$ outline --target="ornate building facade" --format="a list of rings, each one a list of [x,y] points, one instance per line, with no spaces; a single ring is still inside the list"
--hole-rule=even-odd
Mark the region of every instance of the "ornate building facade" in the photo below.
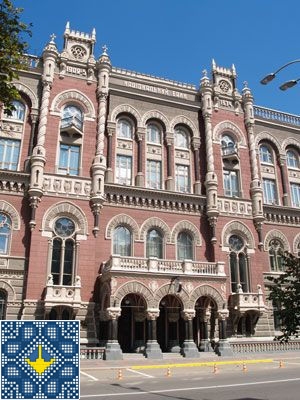
[[[113,67],[105,47],[98,60],[94,55],[96,35],[71,30],[68,23],[64,35],[64,48],[59,52],[53,38],[46,46],[41,57],[27,57],[29,69],[22,71],[16,84],[21,96],[11,117],[1,111],[0,140],[0,318],[13,319],[79,319],[81,323],[81,343],[87,346],[104,346],[107,360],[121,358],[123,352],[140,352],[151,358],[162,357],[162,352],[177,352],[187,357],[199,356],[199,352],[215,350],[220,354],[230,354],[232,341],[271,339],[280,327],[275,306],[268,301],[269,277],[283,272],[282,254],[285,250],[300,255],[300,117],[255,106],[250,89],[246,86],[239,92],[235,68],[218,67],[213,60],[211,77],[204,71],[199,87]]]

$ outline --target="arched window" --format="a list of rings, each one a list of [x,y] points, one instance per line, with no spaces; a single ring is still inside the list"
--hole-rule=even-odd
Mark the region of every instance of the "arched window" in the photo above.
[[[237,293],[240,287],[243,292],[249,292],[250,288],[249,287],[249,272],[248,261],[246,253],[246,248],[245,244],[243,240],[240,236],[236,235],[232,235],[229,239],[230,255],[230,261],[231,283],[231,289],[233,293]]]
[[[146,256],[147,258],[152,257],[156,257],[160,259],[164,258],[163,257],[163,237],[160,231],[159,231],[155,229],[152,229],[148,231],[146,239]]]
[[[77,127],[78,129],[82,130],[83,126],[83,114],[81,110],[76,106],[72,105],[68,105],[64,107],[63,111],[61,124],[61,128],[65,128],[70,126],[73,125]]]
[[[10,217],[4,213],[0,213],[0,254],[7,254],[9,251],[9,246],[11,234],[12,227],[12,223]]]
[[[225,155],[229,155],[235,152],[236,152],[236,145],[234,140],[230,135],[226,134],[222,136],[221,144],[222,148],[222,154]]]
[[[161,132],[158,126],[154,124],[149,124],[147,127],[147,142],[155,143],[157,144],[161,144]]]
[[[183,128],[179,127],[175,129],[175,139],[174,141],[175,147],[179,147],[187,149],[189,148],[189,135]]]
[[[119,138],[132,139],[133,135],[133,129],[132,125],[130,121],[124,118],[122,118],[118,120],[117,127],[117,135]]]
[[[12,102],[12,106],[13,105],[15,109],[13,110],[11,115],[7,115],[7,119],[8,118],[20,121],[24,121],[25,115],[25,105],[21,102],[16,100]]]
[[[287,158],[286,160],[287,162],[287,166],[290,168],[299,168],[299,162],[297,154],[293,151],[292,150],[288,150],[286,154]]]
[[[5,290],[1,289],[0,290],[0,320],[4,320],[6,318],[6,314],[7,298],[7,292]]]
[[[177,259],[180,260],[193,260],[193,239],[189,233],[185,232],[181,232],[178,234],[177,241]]]
[[[280,272],[280,271],[284,271],[283,258],[283,254],[284,250],[283,245],[278,239],[272,239],[269,244],[269,255],[270,265],[271,271]]]
[[[113,254],[124,256],[130,256],[132,255],[131,244],[132,239],[130,230],[128,229],[124,226],[119,226],[114,230],[113,237]]]
[[[55,235],[52,242],[52,252],[51,269],[51,273],[53,277],[53,285],[64,285],[68,286],[73,285],[74,279],[75,262],[76,258],[75,233],[75,226],[74,222],[70,219],[65,217],[58,218],[55,223],[54,230]]]
[[[271,151],[269,147],[265,145],[261,145],[259,149],[260,158],[260,162],[262,163],[266,163],[273,164],[273,157]]]

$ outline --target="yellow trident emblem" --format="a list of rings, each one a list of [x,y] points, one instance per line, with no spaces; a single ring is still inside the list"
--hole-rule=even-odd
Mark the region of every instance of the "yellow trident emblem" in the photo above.
[[[38,374],[42,374],[55,360],[55,358],[50,359],[50,361],[45,361],[42,357],[42,345],[38,345],[38,358],[34,361],[32,361],[28,358],[25,359],[25,360]]]

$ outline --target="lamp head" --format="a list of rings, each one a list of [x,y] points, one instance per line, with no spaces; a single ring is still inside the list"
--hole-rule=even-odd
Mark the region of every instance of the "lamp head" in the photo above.
[[[296,85],[298,81],[299,80],[292,80],[285,82],[280,86],[280,90],[284,91]]]
[[[259,82],[264,85],[265,85],[272,81],[275,77],[276,76],[275,73],[271,73],[267,75]]]

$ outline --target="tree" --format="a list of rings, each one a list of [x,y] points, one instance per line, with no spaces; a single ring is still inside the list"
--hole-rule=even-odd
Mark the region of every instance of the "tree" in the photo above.
[[[283,265],[285,268],[284,272],[277,277],[267,277],[272,283],[270,290],[269,300],[270,298],[277,307],[277,314],[281,320],[282,334],[275,339],[283,341],[288,341],[291,337],[298,338],[300,335],[300,259],[287,252],[285,252],[283,256]]]
[[[24,54],[29,46],[23,37],[27,35],[31,36],[31,24],[26,24],[20,21],[20,15],[24,9],[14,7],[10,0],[2,0],[0,7],[0,103],[3,104],[5,112],[10,115],[14,107],[12,104],[13,100],[21,98],[13,82],[14,79],[18,79],[18,72],[22,69],[26,69],[26,62],[24,56]]]

